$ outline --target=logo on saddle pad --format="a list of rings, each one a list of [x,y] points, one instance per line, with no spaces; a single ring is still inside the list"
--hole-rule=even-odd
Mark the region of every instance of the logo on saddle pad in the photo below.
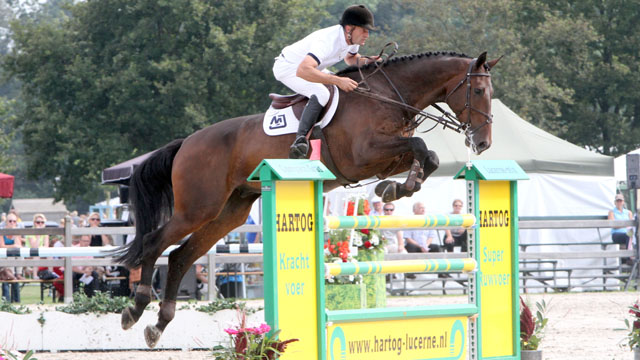
[[[263,119],[263,129],[266,134],[270,136],[275,136],[296,133],[298,129],[299,119],[308,99],[300,94],[285,96],[270,93],[269,97],[273,100]],[[339,95],[336,86],[332,86],[330,99],[327,105],[321,114],[322,118],[317,122],[315,126],[326,127],[330,122],[337,108]]]

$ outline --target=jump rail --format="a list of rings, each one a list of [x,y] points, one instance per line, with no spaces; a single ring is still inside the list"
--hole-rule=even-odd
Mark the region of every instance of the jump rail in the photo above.
[[[438,228],[471,227],[475,222],[475,217],[471,214],[460,214],[456,215],[452,214],[448,215],[444,214],[433,214],[429,215],[393,216],[324,216],[325,229],[379,229],[400,228],[404,229],[419,228]]]
[[[449,259],[415,260],[389,261],[359,262],[333,263],[325,263],[325,276],[344,276],[353,275],[376,274],[407,273],[430,273],[453,272],[468,272],[477,270],[477,262],[471,258],[466,258],[462,259]]]

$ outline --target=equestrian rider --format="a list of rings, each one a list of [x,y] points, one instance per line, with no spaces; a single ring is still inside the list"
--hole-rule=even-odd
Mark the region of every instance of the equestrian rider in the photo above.
[[[296,159],[306,158],[309,149],[309,145],[306,135],[316,122],[322,109],[327,105],[330,95],[329,91],[324,84],[335,85],[345,92],[353,91],[359,84],[355,81],[346,77],[338,77],[324,70],[342,60],[349,65],[356,65],[361,56],[358,52],[360,46],[364,44],[369,35],[369,30],[375,30],[373,14],[363,5],[354,5],[347,8],[343,13],[339,24],[313,32],[301,40],[284,48],[281,53],[276,59],[273,70],[276,79],[292,90],[309,98],[300,119],[295,141],[290,147],[289,158]],[[360,65],[376,61],[377,57],[360,60]]]

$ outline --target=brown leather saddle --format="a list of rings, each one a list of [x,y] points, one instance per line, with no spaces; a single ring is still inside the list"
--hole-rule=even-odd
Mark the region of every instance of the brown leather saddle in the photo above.
[[[275,109],[283,109],[291,106],[295,115],[299,120],[308,101],[307,97],[301,94],[285,95],[270,93],[268,98],[272,99],[271,107]],[[334,100],[334,93],[335,87],[333,86],[324,85],[329,89],[330,95],[329,101],[320,114],[318,119],[322,119],[326,112]]]

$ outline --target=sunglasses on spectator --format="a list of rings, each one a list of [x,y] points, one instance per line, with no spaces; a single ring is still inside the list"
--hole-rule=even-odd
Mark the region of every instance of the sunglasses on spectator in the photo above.
[[[394,208],[385,208],[382,210],[387,211],[394,211]]]
[[[619,202],[625,201],[622,199],[617,199],[614,201]]]
[[[100,221],[100,219],[98,218],[90,218],[90,221]]]
[[[8,223],[17,223],[17,220],[7,220]]]
[[[42,221],[35,221],[36,224],[43,224],[46,222]]]

